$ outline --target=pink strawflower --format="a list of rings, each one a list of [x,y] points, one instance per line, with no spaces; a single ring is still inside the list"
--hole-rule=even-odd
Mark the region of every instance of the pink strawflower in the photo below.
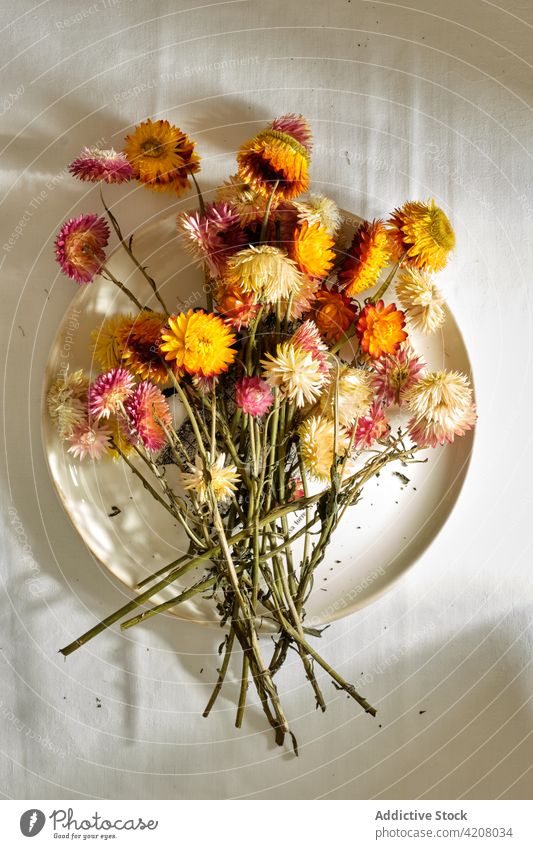
[[[390,427],[380,403],[376,400],[370,409],[368,415],[360,417],[357,422],[354,440],[355,447],[359,450],[368,449],[378,440],[390,432]]]
[[[377,400],[383,401],[386,406],[395,405],[402,406],[405,402],[405,394],[417,381],[426,364],[422,357],[416,354],[408,341],[405,341],[395,354],[385,356],[373,362],[373,369],[376,373],[373,378],[373,385]]]
[[[272,129],[290,135],[298,141],[309,153],[312,148],[312,135],[310,126],[305,118],[301,115],[297,115],[292,113],[276,118],[270,125]]]
[[[177,219],[177,226],[188,239],[187,245],[198,261],[205,262],[211,275],[216,278],[220,277],[225,265],[228,256],[236,252],[247,244],[247,239],[240,225],[238,212],[226,202],[217,202],[210,204],[206,204],[204,216],[198,211],[180,213]]]
[[[113,149],[104,150],[94,147],[90,148],[85,147],[82,152],[69,166],[69,172],[82,181],[96,182],[101,181],[108,183],[121,183],[131,180],[134,175],[134,170],[124,154]]]
[[[172,424],[172,416],[166,399],[162,392],[150,381],[145,380],[137,385],[132,393],[126,400],[124,405],[132,432],[150,452],[160,451],[166,443],[166,434],[157,420],[161,421],[166,428]]]
[[[56,237],[55,246],[56,258],[65,274],[79,283],[90,283],[99,271],[106,258],[104,249],[107,245],[110,231],[105,219],[94,214],[86,214],[70,220],[65,223]]]
[[[84,421],[83,423],[76,425],[66,441],[69,445],[68,452],[72,454],[76,459],[83,460],[87,457],[93,460],[98,460],[107,453],[110,447],[109,440],[111,436],[111,432],[107,425],[103,425],[95,422],[91,423]]]
[[[272,391],[267,382],[258,377],[243,377],[235,386],[236,404],[243,412],[255,417],[264,415],[271,407],[274,401],[274,397]]]
[[[134,385],[134,378],[126,369],[118,367],[99,375],[90,387],[88,395],[90,417],[96,419],[107,418],[113,413],[121,412],[122,406],[131,393]]]
[[[300,325],[297,331],[293,335],[291,342],[303,350],[311,353],[314,360],[318,363],[320,371],[324,374],[329,374],[331,367],[328,357],[328,350],[314,321],[308,319]]]

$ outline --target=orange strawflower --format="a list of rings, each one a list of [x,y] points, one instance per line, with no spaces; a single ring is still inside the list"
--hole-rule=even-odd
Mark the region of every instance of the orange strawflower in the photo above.
[[[325,277],[333,265],[334,253],[333,249],[334,239],[328,234],[327,230],[318,223],[310,225],[306,220],[294,230],[293,239],[290,251],[290,255],[303,273],[312,278],[321,278]]]
[[[321,334],[328,343],[336,343],[348,329],[355,319],[356,313],[347,296],[340,292],[323,287],[316,294],[313,306],[313,318]]]
[[[221,317],[200,310],[195,312],[190,311],[171,316],[168,320],[168,326],[161,334],[162,341],[161,350],[166,354],[166,359],[174,361],[177,368],[190,374],[208,378],[216,376],[226,371],[235,359],[237,352],[232,346],[236,340],[235,336]]]
[[[388,234],[383,221],[379,220],[364,221],[357,230],[342,266],[339,276],[339,284],[343,286],[347,295],[354,297],[375,285],[382,270],[388,263],[391,255],[391,248]]]
[[[222,284],[215,293],[215,300],[217,309],[223,316],[228,324],[237,331],[240,331],[242,327],[248,327],[251,321],[257,314],[259,310],[259,305],[255,300],[255,296],[253,292],[243,292],[241,288],[236,284],[230,284],[226,285]]]
[[[407,338],[407,334],[403,329],[405,322],[405,317],[403,312],[396,309],[395,304],[384,305],[383,299],[374,304],[368,304],[361,312],[356,328],[362,349],[374,359],[378,359],[385,354],[394,354],[401,343]]]
[[[290,200],[306,191],[309,184],[308,170],[310,157],[307,135],[308,125],[302,117],[295,124],[274,122],[240,147],[237,157],[239,178],[265,197],[270,195],[277,180],[276,197],[281,199]]]
[[[189,176],[199,170],[200,159],[195,150],[195,143],[191,141],[185,133],[165,120],[154,121],[148,120],[138,125],[132,134],[127,136],[124,152],[133,169],[135,178],[148,187],[157,191],[171,190],[181,195],[189,186]]]
[[[455,245],[455,236],[451,223],[441,208],[432,199],[426,203],[417,201],[405,203],[401,208],[395,210],[389,221],[389,232],[396,259],[400,259],[406,252],[408,262],[420,269],[430,271],[440,271],[446,264],[449,254]]]
[[[121,322],[116,332],[117,346],[121,353],[121,365],[133,374],[144,380],[150,380],[155,383],[163,383],[167,381],[168,374],[159,349],[161,330],[166,322],[165,314],[144,310],[135,317]]]

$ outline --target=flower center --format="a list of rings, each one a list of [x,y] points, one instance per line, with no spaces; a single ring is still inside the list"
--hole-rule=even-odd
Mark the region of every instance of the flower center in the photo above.
[[[155,138],[149,138],[142,142],[140,147],[143,155],[147,157],[154,158],[161,158],[165,153],[163,145]]]
[[[454,231],[453,230],[450,223],[444,214],[439,210],[431,217],[430,232],[431,236],[436,243],[438,245],[448,251],[454,247],[455,241]]]
[[[401,388],[406,381],[408,376],[408,366],[398,366],[392,370],[391,375],[391,382],[396,388]]]
[[[89,446],[93,445],[96,441],[96,436],[95,434],[91,429],[84,434],[82,441],[85,445]]]

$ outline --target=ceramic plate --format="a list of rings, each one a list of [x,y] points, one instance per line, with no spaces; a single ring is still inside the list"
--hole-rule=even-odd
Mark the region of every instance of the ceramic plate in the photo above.
[[[130,302],[112,283],[98,277],[91,285],[79,288],[51,346],[45,373],[42,420],[43,442],[51,476],[67,514],[90,551],[108,569],[129,588],[185,551],[184,534],[163,508],[159,507],[123,463],[105,459],[97,463],[77,463],[67,454],[46,414],[46,390],[63,368],[93,370],[89,332],[113,313],[129,311]],[[348,510],[316,574],[313,590],[307,604],[308,624],[326,623],[348,614],[377,598],[418,559],[441,529],[454,506],[466,474],[473,440],[470,434],[451,445],[429,452],[430,462],[403,467],[391,464],[368,486],[360,503]],[[147,225],[135,234],[134,249],[156,280],[169,309],[203,306],[202,275],[181,247],[173,215]],[[449,311],[441,334],[413,339],[416,348],[433,368],[454,368],[470,375],[469,359],[457,323]],[[116,277],[124,281],[140,297],[147,297],[145,281],[123,250],[117,249],[107,262]],[[208,598],[185,603],[175,610],[176,616],[202,623],[218,622]],[[345,224],[347,239],[359,219],[347,214]],[[158,602],[176,595],[176,585],[153,599]],[[201,573],[192,573],[181,587],[197,581]],[[154,300],[146,301],[156,309]],[[302,513],[294,515],[293,524]]]

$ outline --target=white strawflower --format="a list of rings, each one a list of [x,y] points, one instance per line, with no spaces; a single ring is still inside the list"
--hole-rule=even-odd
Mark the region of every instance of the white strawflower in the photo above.
[[[415,268],[407,267],[402,270],[396,285],[396,293],[401,305],[407,313],[407,317],[413,327],[421,329],[426,335],[432,333],[443,324],[445,317],[444,301],[440,291],[429,274]]]
[[[218,502],[227,501],[236,490],[236,485],[240,477],[235,465],[226,465],[226,454],[220,453],[212,464],[208,459],[212,486],[215,497]],[[190,466],[191,472],[180,472],[181,483],[186,491],[194,491],[199,502],[206,503],[208,494],[207,486],[204,476],[204,462],[198,454],[195,459],[195,463]]]
[[[315,479],[324,483],[330,480],[333,457],[335,430],[333,421],[326,417],[313,415],[304,420],[299,429],[300,449],[305,470]],[[339,427],[337,434],[337,439],[335,449],[335,455],[340,456],[345,455],[349,445],[349,439],[344,429]]]
[[[328,231],[329,235],[334,236],[339,228],[341,221],[341,214],[337,205],[332,199],[320,194],[311,194],[308,198],[298,201],[293,201],[295,208],[297,209],[299,222],[307,221],[310,227],[317,222]]]
[[[269,353],[261,361],[264,371],[263,376],[270,386],[279,389],[283,397],[295,402],[298,407],[303,407],[306,403],[315,401],[320,394],[321,390],[328,377],[321,368],[320,362],[311,352],[289,342],[285,342],[277,345],[275,356]]]
[[[340,424],[346,426],[353,424],[359,417],[367,414],[373,399],[372,377],[369,371],[361,368],[354,368],[347,365],[342,365],[339,370],[337,379],[335,379],[335,369],[332,369],[331,375],[332,379],[327,391],[321,399],[321,412],[333,419],[334,412],[335,384],[338,384],[338,415]]]
[[[54,424],[60,437],[64,440],[71,435],[75,428],[86,420],[87,414],[87,393],[89,385],[89,381],[81,369],[71,373],[67,372],[52,383],[47,394],[47,404],[50,417]]]
[[[226,282],[240,287],[243,292],[253,292],[262,303],[275,303],[280,300],[287,300],[290,294],[297,296],[302,288],[305,280],[294,262],[281,249],[268,245],[258,245],[243,249],[230,257],[227,263]]]

